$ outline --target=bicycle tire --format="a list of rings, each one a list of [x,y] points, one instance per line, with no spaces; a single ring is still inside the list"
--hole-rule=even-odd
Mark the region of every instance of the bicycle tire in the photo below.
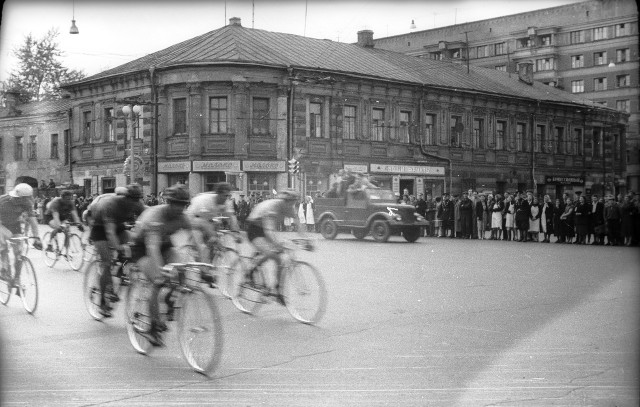
[[[0,277],[0,304],[6,305],[10,300],[13,289],[12,279],[11,272],[12,269],[8,264],[9,268],[7,271],[7,279]]]
[[[22,266],[19,274],[20,278],[18,287],[24,308],[29,314],[33,314],[36,311],[38,303],[38,286],[37,279],[34,267],[30,260],[26,257],[22,256],[21,261]]]
[[[136,278],[132,278],[128,287],[125,303],[125,308],[126,326],[128,337],[133,348],[140,354],[147,355],[151,352],[152,346],[148,339],[140,331],[146,332],[150,329],[151,321],[149,310],[150,282],[141,276],[136,276]]]
[[[100,294],[100,279],[102,275],[101,263],[97,259],[89,264],[83,278],[83,290],[82,290],[85,306],[90,316],[98,321],[102,320],[104,317],[100,312],[101,299]]]
[[[52,268],[56,263],[58,259],[59,255],[58,256],[59,250],[58,239],[51,239],[51,231],[46,232],[43,238],[43,248],[42,250],[44,254],[45,258],[45,263],[48,267]],[[47,250],[49,246],[51,246],[51,250]]]
[[[65,249],[66,255],[66,259],[69,265],[74,271],[78,271],[81,269],[84,262],[84,249],[83,244],[81,238],[77,234],[73,233],[68,235],[68,244]]]
[[[326,285],[319,271],[309,263],[297,261],[287,268],[283,276],[284,281],[281,284],[281,289],[285,301],[285,305],[291,316],[300,322],[307,324],[315,324],[320,320],[326,311],[327,297]]]
[[[220,362],[223,346],[223,332],[221,316],[213,297],[200,289],[195,289],[188,293],[184,293],[182,297],[182,306],[177,317],[177,329],[178,339],[183,356],[189,365],[197,372],[207,375],[214,371]]]
[[[233,275],[238,268],[240,267],[241,259],[238,253],[235,249],[226,249],[219,252],[219,253],[214,260],[214,264],[216,272],[217,281],[216,283],[218,288],[223,296],[230,299],[232,296],[232,289]]]
[[[246,274],[244,265],[234,271],[233,277],[234,281],[231,296],[232,302],[237,309],[244,313],[255,315],[259,309],[266,301],[264,290],[266,290],[266,281],[261,266],[252,271],[253,282],[250,276]]]

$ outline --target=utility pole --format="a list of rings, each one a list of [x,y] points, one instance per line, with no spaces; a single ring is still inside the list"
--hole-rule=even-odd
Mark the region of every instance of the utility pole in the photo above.
[[[464,31],[465,37],[465,49],[466,53],[465,58],[466,58],[467,74],[471,73],[470,72],[469,63],[470,58],[469,57],[469,50],[468,37],[468,33],[472,31]]]

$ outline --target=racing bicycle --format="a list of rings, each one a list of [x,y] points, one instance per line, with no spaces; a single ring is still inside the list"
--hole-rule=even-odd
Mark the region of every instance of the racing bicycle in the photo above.
[[[7,304],[15,287],[15,293],[21,298],[24,308],[29,314],[33,314],[36,310],[38,303],[38,285],[34,267],[29,258],[25,255],[28,248],[27,242],[30,237],[22,236],[7,238],[7,251],[1,255],[0,264],[0,301],[3,305]]]
[[[101,262],[98,258],[90,263],[85,272],[83,282],[83,291],[84,302],[88,312],[94,319],[100,321],[106,317],[101,311],[101,292],[100,281],[103,271],[101,266]],[[135,263],[130,262],[128,258],[119,254],[113,254],[110,266],[112,286],[113,288],[111,292],[107,292],[103,295],[109,308],[112,308],[114,303],[118,302],[123,295],[124,287],[128,287],[130,277],[137,269]]]
[[[255,315],[261,306],[269,302],[275,302],[285,306],[293,318],[305,324],[315,324],[321,319],[325,312],[327,303],[327,293],[325,283],[319,271],[309,263],[296,259],[295,253],[297,248],[312,250],[307,239],[292,239],[290,243],[285,243],[282,250],[278,255],[278,260],[269,259],[256,266],[252,257],[243,256],[240,261],[236,263],[235,271],[232,276],[232,302],[242,312]]]
[[[85,257],[84,244],[79,234],[70,231],[70,226],[79,226],[82,224],[76,223],[71,223],[67,221],[62,223],[60,230],[53,239],[51,231],[46,232],[43,238],[43,251],[45,255],[45,264],[50,267],[53,267],[61,256],[66,260],[71,268],[76,271],[80,270],[84,262]]]
[[[211,288],[213,279],[211,273],[215,266],[207,263],[190,262],[188,263],[170,263],[163,267],[163,273],[173,275],[163,283],[158,299],[164,298],[164,304],[159,299],[161,306],[161,318],[167,322],[175,319],[178,339],[183,356],[189,365],[198,372],[207,376],[216,368],[220,360],[223,346],[223,333],[220,313],[213,296],[204,291],[201,287],[206,282]],[[152,284],[142,273],[134,273],[131,277],[125,304],[127,333],[133,348],[139,353],[146,355],[151,352],[152,344],[151,319],[149,309],[149,301]]]

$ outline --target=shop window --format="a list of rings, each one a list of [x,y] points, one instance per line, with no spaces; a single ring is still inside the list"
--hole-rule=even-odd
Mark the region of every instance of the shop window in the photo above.
[[[264,136],[269,134],[269,127],[270,109],[269,102],[270,102],[268,98],[257,98],[253,98],[252,133],[253,135],[257,135]]]
[[[268,174],[263,174],[253,173],[248,175],[248,188],[250,193],[252,192],[261,193],[262,195],[271,193],[272,187],[275,183],[275,178]]]
[[[224,172],[215,172],[213,173],[209,173],[204,176],[204,191],[207,192],[214,191],[216,184],[222,182],[226,182],[226,176]]]
[[[58,136],[58,134],[51,134],[50,143],[50,158],[53,159],[58,159],[59,157]]]
[[[173,133],[176,134],[187,134],[187,98],[178,98],[173,100],[173,126],[174,124]]]
[[[345,105],[343,108],[343,139],[356,139],[356,120],[357,118],[356,113],[357,111],[355,106]]]
[[[227,123],[228,119],[227,102],[227,97],[210,97],[210,133],[218,134],[223,133],[227,133]]]

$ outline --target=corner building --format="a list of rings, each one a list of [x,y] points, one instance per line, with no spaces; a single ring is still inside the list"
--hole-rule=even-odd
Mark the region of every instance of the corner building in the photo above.
[[[459,192],[470,187],[480,190],[504,191],[531,188],[554,194],[574,190],[613,188],[612,182],[605,186],[602,180],[621,178],[625,160],[620,156],[625,142],[628,115],[531,80],[531,71],[524,68],[521,76],[484,68],[467,68],[453,62],[424,59],[375,48],[371,30],[358,32],[358,44],[348,44],[242,27],[240,19],[232,18],[226,26],[64,87],[72,101],[72,150],[74,179],[83,178],[102,186],[105,178],[124,184],[131,176],[123,161],[130,156],[131,135],[137,168],[135,178],[149,191],[159,191],[176,182],[187,182],[193,193],[210,190],[217,181],[229,181],[236,193],[267,192],[293,186],[308,195],[327,190],[339,168],[368,173],[393,191],[425,192],[438,195],[445,191]],[[122,112],[123,104],[138,104],[142,109],[127,121]],[[300,163],[300,173],[289,174],[287,161],[295,157]]]

